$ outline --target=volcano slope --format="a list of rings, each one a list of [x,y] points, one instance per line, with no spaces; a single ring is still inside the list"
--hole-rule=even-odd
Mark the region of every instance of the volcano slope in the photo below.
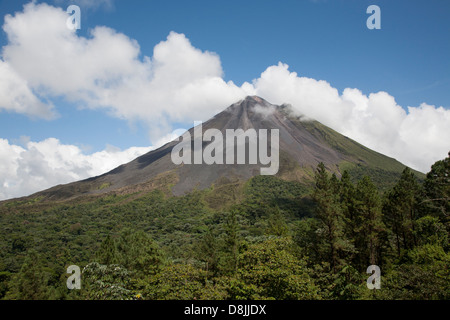
[[[230,106],[209,120],[202,124],[202,130],[217,129],[224,134],[227,129],[241,130],[256,129],[279,129],[279,169],[276,176],[285,180],[294,180],[309,185],[313,182],[314,169],[322,161],[328,170],[335,173],[339,177],[344,170],[348,170],[355,180],[365,175],[370,176],[376,185],[381,189],[391,186],[398,178],[405,166],[396,160],[369,149],[345,136],[318,122],[305,117],[295,115],[289,105],[273,105],[258,96],[250,96]],[[126,194],[170,186],[171,193],[176,196],[188,193],[195,189],[200,190],[216,185],[237,181],[244,182],[260,173],[261,164],[185,164],[175,165],[171,158],[173,148],[181,141],[176,139],[167,144],[115,169],[102,175],[64,185],[59,185],[31,196],[31,197],[49,200],[62,200],[87,195],[110,193]],[[193,143],[194,138],[194,127],[189,130]],[[203,150],[209,143],[202,142]],[[420,179],[424,176],[420,173],[415,172]]]

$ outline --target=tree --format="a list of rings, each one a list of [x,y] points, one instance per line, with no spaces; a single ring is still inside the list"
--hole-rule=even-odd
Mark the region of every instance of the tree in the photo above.
[[[223,253],[221,257],[221,267],[225,274],[234,274],[237,269],[239,254],[240,241],[238,233],[239,227],[237,221],[237,209],[232,209],[230,213],[229,212],[226,219],[225,228],[225,235],[223,243]]]
[[[230,286],[229,290],[231,299],[278,299],[282,300],[295,299],[320,299],[319,289],[315,284],[311,277],[312,271],[306,267],[307,262],[296,256],[292,239],[286,238],[273,237],[258,243],[250,244],[247,249],[240,255],[238,271],[235,278],[230,281]]]
[[[12,274],[10,272],[6,271],[1,271],[0,274],[0,300],[4,297],[9,289],[9,282],[11,278]]]
[[[199,243],[197,251],[197,255],[199,260],[205,263],[205,267],[206,271],[210,272],[214,275],[218,274],[219,268],[219,245],[216,237],[211,230],[208,230]]]
[[[339,201],[339,194],[336,189],[338,185],[335,178],[330,181],[328,174],[323,163],[319,163],[315,175],[315,188],[313,194],[313,199],[316,203],[316,216],[321,222],[322,231],[325,239],[328,253],[327,255],[330,266],[334,273],[335,273],[338,266],[341,265],[340,257],[347,246],[345,242],[343,229],[344,229],[343,217]]]
[[[420,194],[421,190],[416,178],[409,168],[405,168],[397,184],[387,194],[383,207],[384,217],[384,221],[388,227],[392,230],[395,244],[397,248],[398,257],[400,255],[402,247],[404,250],[410,249],[417,245],[417,240],[415,234],[415,221],[417,218],[417,213]]]
[[[427,175],[423,185],[424,193],[424,198],[421,203],[421,208],[424,214],[429,214],[438,217],[446,226],[450,232],[449,214],[450,208],[450,151],[449,156],[443,160],[438,161],[433,164],[430,171]]]
[[[288,232],[288,227],[286,223],[286,220],[284,216],[278,207],[276,207],[268,211],[270,212],[268,219],[268,227],[266,231],[267,235],[283,236],[287,236]]]
[[[83,285],[82,295],[84,299],[103,300],[125,300],[138,299],[140,293],[135,293],[131,288],[131,276],[129,271],[122,266],[116,264],[104,265],[94,262],[85,266],[82,273]]]
[[[405,257],[406,262],[387,269],[383,272],[382,289],[374,293],[376,299],[401,300],[450,300],[450,270],[448,266],[450,265],[450,254],[445,252],[439,245],[433,244],[427,244],[408,251],[408,253]]]
[[[11,279],[9,283],[10,287],[5,299],[22,300],[36,300],[57,299],[61,299],[61,294],[54,285],[60,280],[59,275],[52,271],[46,264],[40,255],[35,250],[29,250],[19,273],[15,274]]]
[[[380,234],[384,229],[381,213],[381,202],[376,187],[368,176],[365,176],[358,182],[355,193],[356,207],[355,212],[356,216],[354,220],[358,227],[356,234],[355,246],[358,251],[359,260],[358,267],[365,268],[369,265],[374,265],[379,264],[381,255],[380,252]]]
[[[298,246],[310,260],[314,264],[319,264],[327,258],[323,254],[322,250],[326,245],[325,240],[317,231],[321,229],[322,226],[320,221],[315,218],[306,218],[297,222],[293,239]]]
[[[146,276],[150,274],[154,274],[160,268],[164,261],[163,255],[156,243],[153,240],[150,235],[142,231],[134,232],[130,230],[125,230],[122,234],[118,241],[117,248],[119,258],[117,262],[129,270],[137,272],[142,276]]]
[[[342,300],[354,300],[359,299],[363,290],[367,290],[364,280],[366,274],[362,274],[351,265],[345,265],[334,277],[334,281],[331,290],[332,297]]]
[[[226,284],[222,284],[219,280],[217,283],[209,280],[206,270],[200,269],[188,264],[171,264],[163,267],[160,272],[150,277],[144,292],[144,297],[154,300],[158,299],[171,300],[194,300],[208,299],[206,300],[226,299],[228,295],[225,289]]]
[[[340,204],[342,212],[344,223],[344,234],[348,241],[349,251],[348,253],[352,256],[348,256],[349,260],[353,260],[353,256],[355,252],[354,245],[355,247],[355,240],[358,235],[359,231],[359,226],[361,222],[357,220],[356,203],[356,189],[354,185],[351,181],[350,175],[348,171],[344,171],[341,178],[339,191],[340,199]]]
[[[104,241],[101,244],[99,249],[96,253],[96,259],[99,263],[107,265],[111,264],[115,264],[118,263],[119,259],[117,251],[117,249],[115,241],[111,238],[109,234],[108,234]]]
[[[440,222],[439,218],[432,216],[428,215],[416,220],[416,237],[419,245],[431,244],[435,244],[440,246],[444,248],[448,248],[449,244],[449,234],[446,229],[444,224]]]

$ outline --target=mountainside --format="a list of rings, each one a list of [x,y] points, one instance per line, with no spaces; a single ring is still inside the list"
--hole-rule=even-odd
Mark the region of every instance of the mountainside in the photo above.
[[[367,148],[316,121],[308,120],[304,117],[294,115],[289,105],[276,106],[256,96],[250,96],[229,107],[201,125],[203,132],[212,128],[220,130],[224,136],[227,129],[256,129],[279,129],[280,168],[276,176],[286,180],[296,180],[307,184],[311,183],[314,170],[319,162],[323,162],[328,170],[340,176],[343,170],[348,170],[356,179],[368,174],[379,187],[391,186],[405,166],[399,162]],[[260,173],[261,164],[188,164],[175,165],[170,158],[172,150],[179,142],[178,138],[169,143],[111,171],[102,175],[66,185],[59,185],[34,195],[50,200],[64,199],[89,194],[100,194],[114,191],[120,194],[150,190],[163,186],[171,185],[171,190],[174,195],[181,195],[196,189],[204,189],[216,184],[221,184],[233,181],[245,181]],[[194,141],[194,127],[188,131]],[[203,142],[203,151],[209,143]],[[422,173],[417,173],[418,177],[423,177]]]
[[[449,275],[442,272],[449,263],[448,179],[449,159],[436,162],[421,184],[417,176],[397,161],[370,150],[315,121],[306,121],[291,114],[288,106],[274,106],[256,97],[247,97],[203,124],[202,129],[216,128],[222,132],[227,129],[273,128],[279,130],[280,166],[277,175],[261,175],[258,165],[224,165],[188,164],[176,166],[169,155],[178,142],[174,141],[102,176],[52,188],[24,198],[0,202],[0,299],[171,299],[195,300],[324,299],[448,299]],[[372,292],[366,288],[367,265],[378,265],[383,271],[383,290]],[[83,270],[81,291],[67,289],[68,267],[74,265]],[[339,173],[349,171],[337,179],[326,171]],[[204,143],[202,150],[206,151],[209,145]]]

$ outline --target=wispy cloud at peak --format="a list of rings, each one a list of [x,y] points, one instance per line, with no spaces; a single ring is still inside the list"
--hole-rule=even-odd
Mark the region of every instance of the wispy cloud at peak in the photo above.
[[[271,106],[263,106],[259,104],[256,104],[252,109],[252,111],[263,116],[265,118],[266,118],[275,112],[275,107]]]

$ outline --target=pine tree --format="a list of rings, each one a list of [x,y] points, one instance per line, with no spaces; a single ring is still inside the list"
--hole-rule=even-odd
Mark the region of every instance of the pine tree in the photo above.
[[[414,175],[409,168],[405,168],[397,184],[388,192],[383,206],[384,220],[389,229],[391,229],[393,233],[397,250],[397,254],[400,256],[402,248],[406,250],[412,248],[417,245],[417,240],[415,234],[415,221],[417,218],[417,214],[421,190],[419,185]]]
[[[144,276],[146,275],[153,274],[158,271],[162,264],[164,259],[163,255],[159,248],[150,235],[142,231],[134,232],[130,230],[126,230],[119,239],[117,247],[119,259],[118,263],[126,267],[128,270],[135,271]]]
[[[276,208],[270,208],[269,213],[270,211],[268,222],[268,229],[267,227],[266,233],[270,235],[281,236],[287,236],[288,234],[288,228],[285,217],[284,216],[278,207],[274,207]]]
[[[337,196],[340,192],[340,182],[337,177],[335,173],[333,173],[329,181],[330,187],[330,191]]]
[[[362,269],[370,265],[375,265],[380,263],[380,234],[384,229],[381,212],[381,203],[377,188],[376,187],[368,176],[364,176],[358,183],[356,189],[356,220],[359,225],[359,231],[356,236],[355,244],[359,254],[359,265]]]
[[[338,185],[336,177],[330,179],[323,163],[319,163],[315,175],[315,188],[313,194],[313,198],[317,205],[316,208],[316,216],[321,221],[327,246],[327,255],[331,269],[335,273],[337,268],[341,265],[341,261],[340,257],[345,249],[345,245],[343,229],[344,225],[343,220],[342,213],[339,202],[339,194],[336,189]]]
[[[225,227],[224,250],[224,254],[222,257],[222,266],[225,272],[233,274],[236,272],[238,264],[239,248],[240,244],[238,232],[239,229],[237,219],[237,212],[234,208],[228,215],[226,221]]]
[[[349,250],[349,260],[353,260],[353,256],[355,252],[355,240],[357,236],[359,228],[360,221],[357,221],[356,206],[356,201],[355,197],[356,189],[354,185],[351,181],[350,175],[348,171],[344,171],[341,178],[339,191],[340,197],[340,203],[344,221],[344,232],[345,236],[348,240],[349,246],[351,250]]]
[[[203,237],[200,242],[198,248],[198,260],[205,262],[206,271],[210,272],[215,276],[219,270],[218,269],[219,258],[218,253],[219,248],[218,247],[218,242],[216,237],[210,229]]]
[[[450,220],[449,216],[450,206],[450,151],[446,159],[435,162],[432,166],[431,170],[427,175],[423,185],[424,193],[424,198],[421,202],[421,207],[423,215],[428,214],[438,217],[444,225],[446,225],[448,231],[450,231]]]

